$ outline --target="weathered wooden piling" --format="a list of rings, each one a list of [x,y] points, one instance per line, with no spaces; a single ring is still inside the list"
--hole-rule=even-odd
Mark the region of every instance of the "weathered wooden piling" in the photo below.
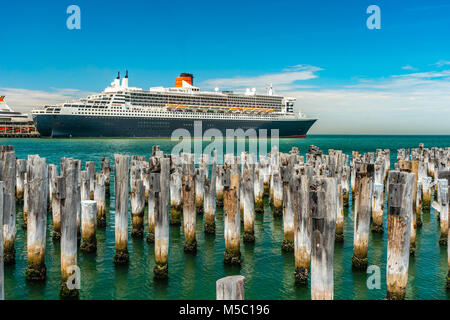
[[[91,253],[97,251],[97,241],[96,237],[97,221],[97,205],[96,201],[92,200],[82,200],[81,203],[81,210],[82,218],[81,216],[82,224],[82,230],[80,250],[86,252]]]
[[[254,179],[254,201],[255,213],[264,213],[264,201],[263,203],[264,195],[264,176],[263,169],[260,163],[258,161],[256,164],[255,162]]]
[[[78,201],[76,193],[73,192],[78,182],[79,162],[72,159],[62,159],[61,164],[61,170],[62,176],[57,178],[58,192],[57,197],[61,202],[61,269],[62,277],[60,293],[60,297],[64,299],[74,299],[78,298],[79,294],[78,290],[71,280],[73,276],[77,277],[76,273],[78,269],[77,264],[77,211]]]
[[[206,177],[205,172],[201,167],[195,169],[194,177],[195,191],[195,201],[196,211],[199,215],[203,214],[204,208],[203,209],[204,193],[204,182]]]
[[[94,161],[87,161],[85,165],[85,166],[89,181],[89,199],[85,199],[88,200],[94,200],[94,183],[96,170],[95,163]]]
[[[448,271],[446,285],[447,290],[450,290],[450,244],[449,246],[450,240],[450,232],[448,232],[447,247],[447,253],[448,267]]]
[[[127,247],[128,241],[128,197],[129,175],[129,156],[119,154],[115,154],[114,156],[115,170],[114,168],[115,176],[115,189],[114,187],[115,195],[115,245],[116,251],[114,257],[114,264],[126,264],[129,260],[129,255]]]
[[[182,194],[183,202],[183,220],[185,240],[184,247],[184,252],[197,253],[196,228],[196,210],[195,197],[194,164],[194,154],[183,154],[183,169],[182,188],[183,196]]]
[[[312,236],[311,259],[311,300],[332,300],[334,297],[334,289],[333,266],[335,234],[335,228],[337,200],[337,182],[336,178],[322,177],[324,178],[317,178],[315,185],[310,190],[309,199],[309,203],[312,222]]]
[[[27,222],[27,244],[28,266],[26,273],[26,279],[30,281],[42,281],[46,279],[46,267],[45,262],[47,215],[48,183],[48,166],[45,159],[37,156],[30,156],[27,165],[27,184],[29,199],[29,210]]]
[[[222,278],[216,281],[216,300],[245,300],[245,277],[240,275],[235,276],[230,276]]]
[[[101,161],[101,172],[102,172],[105,179],[105,190],[106,196],[109,196],[110,194],[110,175],[111,171],[109,158],[105,157],[103,157]]]
[[[349,207],[349,200],[350,188],[349,184],[350,166],[349,168],[346,164],[343,168],[342,172],[341,181],[341,189],[343,205],[344,209]]]
[[[181,225],[181,219],[182,203],[181,199],[182,189],[182,168],[177,166],[176,166],[173,171],[170,175],[170,207],[171,211],[170,218],[170,225]]]
[[[374,164],[364,163],[357,169],[356,174],[355,197],[354,241],[354,247],[352,261],[352,268],[365,271],[368,265],[368,260],[367,256],[369,235],[372,204],[373,181],[374,175]]]
[[[26,172],[27,160],[25,159],[17,159],[16,162],[16,199],[18,203],[23,203],[24,191],[24,186],[26,178]]]
[[[294,246],[295,266],[295,270],[294,274],[296,283],[304,285],[307,284],[310,270],[311,252],[311,238],[312,234],[311,213],[309,205],[310,199],[310,180],[312,176],[312,170],[309,175],[305,174],[301,175],[294,173],[289,186],[291,194],[293,195],[293,200],[295,214],[294,219]]]
[[[385,173],[384,162],[378,159],[374,166],[374,181],[373,185],[372,208],[372,224],[371,231],[377,233],[384,233],[383,224],[384,198],[384,177]]]
[[[243,177],[242,181],[243,199],[241,200],[244,206],[244,211],[243,215],[244,221],[244,233],[243,238],[244,242],[255,242],[254,227],[255,217],[255,213],[254,186],[255,183],[254,178],[254,161],[245,161],[243,165]]]
[[[448,224],[449,216],[449,208],[450,210],[449,201],[448,188],[448,184],[444,187],[440,187],[439,190],[440,195],[439,196],[439,208],[435,208],[439,210],[440,234],[439,244],[442,246],[447,246],[448,236],[449,222]]]
[[[164,279],[168,278],[168,264],[169,242],[169,202],[170,192],[169,188],[170,178],[170,158],[161,158],[160,165],[161,171],[155,175],[158,175],[160,180],[160,186],[158,194],[159,200],[159,207],[156,215],[155,228],[155,261],[154,274],[156,279]]]
[[[273,194],[272,200],[273,208],[273,215],[277,217],[282,216],[283,212],[283,184],[281,178],[281,174],[279,170],[276,170],[272,172],[272,182],[273,188],[272,186]]]
[[[216,198],[216,183],[217,177],[217,153],[214,149],[211,161],[211,175],[210,179],[206,176],[205,183],[204,210],[204,216],[205,220],[204,229],[205,233],[211,234],[215,234],[215,215],[217,203]]]
[[[80,190],[80,195],[81,201],[90,200],[90,179],[89,172],[86,170],[82,171],[81,171]]]
[[[95,177],[94,188],[94,201],[96,201],[97,213],[97,227],[102,228],[106,228],[106,180],[104,172],[96,173]]]
[[[414,173],[415,175],[414,187],[413,204],[413,208],[411,224],[410,251],[410,255],[415,255],[416,246],[416,242],[417,216],[416,206],[417,204],[416,200],[417,194],[418,170],[418,161],[403,160],[399,160],[398,163],[399,170],[405,172]],[[407,158],[409,157],[404,156]]]
[[[431,192],[432,178],[430,177],[424,177],[421,182],[422,192],[422,209],[425,210],[430,210],[431,204]]]
[[[408,277],[409,257],[411,226],[413,203],[414,183],[415,179],[414,174],[410,173],[395,171],[390,171],[388,177],[388,242],[387,265],[387,299],[394,300],[404,299]]]
[[[225,245],[224,262],[227,264],[241,264],[240,239],[240,209],[239,204],[240,172],[238,163],[233,156],[233,161],[225,165],[225,173],[223,182],[224,188],[224,229]]]
[[[282,246],[282,250],[285,252],[289,252],[294,250],[294,201],[294,196],[291,189],[289,188],[289,184],[292,183],[292,172],[294,163],[295,155],[288,155],[282,154],[281,159],[280,173],[281,175],[283,198],[283,228],[284,236]]]
[[[15,249],[14,245],[16,232],[16,197],[15,193],[16,175],[16,161],[14,149],[12,146],[0,146],[0,181],[4,181],[3,224],[3,238],[4,244],[3,253],[4,265],[15,264]]]
[[[160,172],[160,159],[161,157],[159,149],[153,148],[154,146],[152,148],[154,154],[158,154],[158,156],[154,155],[149,159],[149,173],[150,171],[149,180],[149,186],[148,209],[148,231],[146,240],[150,243],[154,242],[154,238],[156,214],[158,208],[156,196],[154,188],[157,187],[159,191],[159,181],[152,173]]]
[[[131,206],[132,228],[132,232],[131,234],[133,238],[143,238],[144,234],[144,220],[145,198],[145,188],[142,179],[131,179],[131,183],[130,202]]]
[[[3,248],[4,244],[3,239],[3,232],[0,232],[0,301],[5,299],[4,298],[4,271],[3,252]],[[4,182],[0,180],[0,221],[3,221],[3,204],[4,195],[3,197],[4,187]]]
[[[217,207],[223,207],[223,186],[222,184],[224,172],[224,166],[222,165],[218,165],[217,167],[216,186],[216,201]]]

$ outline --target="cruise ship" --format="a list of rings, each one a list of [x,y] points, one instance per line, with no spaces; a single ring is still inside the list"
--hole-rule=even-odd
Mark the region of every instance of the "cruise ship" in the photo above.
[[[38,137],[39,135],[33,122],[26,114],[12,110],[8,105],[5,100],[5,96],[0,96],[0,137]]]
[[[32,117],[41,136],[57,138],[75,137],[86,138],[171,138],[175,129],[186,129],[192,138],[202,136],[206,130],[216,128],[227,138],[227,129],[241,129],[245,132],[252,128],[258,133],[265,129],[268,137],[273,136],[273,129],[278,129],[278,137],[305,137],[308,131],[317,119],[308,118],[300,112],[295,112],[294,106],[296,99],[274,94],[272,86],[269,86],[265,94],[257,94],[255,89],[248,89],[243,93],[236,93],[232,91],[221,91],[217,88],[213,91],[202,91],[194,85],[194,75],[184,72],[175,80],[175,86],[170,88],[152,87],[146,90],[128,85],[128,71],[122,80],[119,72],[116,79],[102,93],[91,95],[86,98],[75,101],[46,106],[32,111]],[[198,130],[198,123],[201,123],[201,131]]]

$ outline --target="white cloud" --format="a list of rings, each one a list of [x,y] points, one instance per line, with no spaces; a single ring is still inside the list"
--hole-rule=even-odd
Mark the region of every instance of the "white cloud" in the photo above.
[[[50,104],[59,103],[80,98],[92,94],[91,92],[85,92],[74,89],[63,89],[53,88],[49,91],[35,90],[15,88],[0,88],[0,94],[6,96],[5,100],[10,108],[14,110],[27,113],[31,111],[32,109],[40,107],[46,104]]]
[[[255,88],[260,91],[271,84],[275,87],[286,89],[290,89],[296,86],[295,82],[299,81],[310,80],[318,77],[317,72],[322,70],[321,68],[307,65],[296,65],[283,70],[282,72],[262,75],[251,77],[244,77],[222,78],[208,80],[201,83],[201,86],[207,88],[213,88],[217,87],[222,88],[231,88],[235,89],[250,88]]]
[[[443,60],[439,60],[441,61],[438,61],[435,65],[439,67],[444,67],[442,66],[450,65],[450,61]]]
[[[401,68],[404,70],[409,70],[414,71],[418,70],[418,69],[410,65],[406,65]]]

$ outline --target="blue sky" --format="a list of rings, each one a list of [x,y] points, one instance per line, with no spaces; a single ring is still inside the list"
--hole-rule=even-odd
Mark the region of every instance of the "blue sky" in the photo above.
[[[58,102],[100,91],[110,83],[118,70],[130,72],[130,85],[146,88],[153,86],[172,86],[179,72],[194,72],[196,84],[207,89],[214,88],[242,90],[246,86],[255,87],[260,91],[272,81],[278,94],[295,96],[302,111],[320,119],[310,133],[431,133],[450,134],[450,98],[450,3],[446,1],[383,1],[379,0],[313,1],[145,1],[62,0],[56,1],[3,2],[0,23],[2,46],[0,53],[0,94],[6,94],[10,106],[23,111],[47,102]],[[67,6],[77,4],[81,10],[81,30],[66,29]],[[381,8],[381,30],[369,30],[366,25],[368,6],[374,4]]]

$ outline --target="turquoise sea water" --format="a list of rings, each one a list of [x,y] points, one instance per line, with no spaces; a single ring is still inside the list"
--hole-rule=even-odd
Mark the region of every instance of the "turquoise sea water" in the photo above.
[[[256,215],[255,228],[256,243],[251,245],[241,243],[243,262],[241,268],[223,265],[224,240],[223,233],[223,212],[218,208],[215,237],[203,234],[203,221],[197,215],[197,232],[198,252],[195,256],[183,253],[184,234],[182,228],[170,226],[169,281],[163,282],[153,280],[154,246],[143,240],[135,240],[129,237],[130,264],[126,267],[117,267],[113,265],[114,245],[114,194],[112,193],[107,214],[107,228],[97,230],[98,250],[97,254],[78,253],[78,263],[82,271],[80,299],[215,299],[215,280],[228,275],[241,274],[246,277],[246,299],[310,299],[310,287],[299,287],[294,285],[294,253],[282,253],[283,228],[281,218],[273,218],[268,204],[263,215]],[[113,139],[0,139],[0,144],[14,145],[17,158],[26,158],[28,154],[37,154],[47,158],[47,162],[58,164],[61,157],[72,157],[84,161],[93,160],[99,167],[102,156],[113,158],[114,153],[150,156],[151,146],[158,144],[164,152],[170,152],[175,143],[167,140]],[[423,212],[423,226],[418,230],[416,256],[410,259],[409,276],[406,299],[449,299],[450,294],[445,288],[447,269],[447,249],[439,246],[439,224],[432,208],[430,212]],[[366,283],[368,275],[364,272],[353,272],[351,266],[353,243],[353,214],[351,206],[345,216],[344,243],[335,245],[334,270],[335,299],[384,299],[386,291],[386,277],[387,235],[371,234],[369,242],[369,265],[378,265],[381,271],[381,289],[368,289]],[[27,266],[26,235],[21,226],[23,217],[19,206],[16,244],[16,265],[5,267],[5,299],[59,299],[60,255],[59,243],[51,240],[51,214],[48,220],[46,261],[47,279],[44,284],[28,283],[25,279],[25,271]],[[450,147],[450,136],[332,136],[316,135],[301,139],[280,139],[280,151],[287,152],[295,145],[303,155],[310,144],[318,145],[322,150],[337,149],[351,155],[351,151],[374,152],[376,148],[391,149],[391,166],[395,163],[397,149],[417,147],[422,141],[426,147]]]

